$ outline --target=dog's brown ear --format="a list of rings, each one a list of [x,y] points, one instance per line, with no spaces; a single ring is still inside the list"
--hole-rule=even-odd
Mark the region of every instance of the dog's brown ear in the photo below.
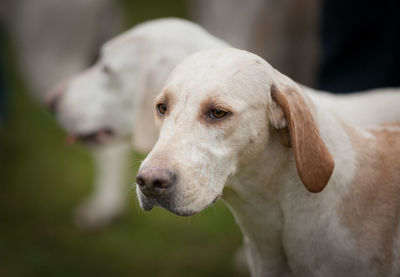
[[[334,161],[322,139],[319,132],[318,127],[308,105],[307,105],[300,92],[293,88],[287,88],[283,91],[272,85],[271,88],[271,94],[272,98],[282,110],[287,123],[283,129],[277,127],[281,135],[283,144],[293,148],[296,165],[299,176],[308,191],[313,192],[319,192],[323,190],[330,178],[334,168]]]

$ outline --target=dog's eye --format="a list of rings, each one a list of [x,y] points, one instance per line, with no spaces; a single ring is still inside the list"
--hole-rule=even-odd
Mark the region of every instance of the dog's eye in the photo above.
[[[107,74],[110,75],[112,74],[112,70],[110,66],[106,65],[103,65],[102,67],[102,71]]]
[[[220,109],[212,109],[209,114],[210,118],[215,119],[220,119],[228,115],[228,112],[225,111]]]
[[[167,110],[167,105],[164,103],[160,103],[156,105],[157,112],[162,116],[164,116],[166,114]]]

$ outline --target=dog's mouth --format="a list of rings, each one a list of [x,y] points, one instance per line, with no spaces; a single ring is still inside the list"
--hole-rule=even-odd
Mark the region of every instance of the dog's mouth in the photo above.
[[[154,206],[159,207],[161,207],[176,215],[180,216],[184,216],[186,217],[194,215],[198,213],[202,210],[215,203],[219,198],[219,196],[216,196],[214,200],[208,205],[202,209],[198,211],[190,210],[179,208],[178,208],[174,205],[174,201],[173,198],[168,197],[162,198],[153,198],[145,197],[145,196],[140,198],[140,204],[141,208],[145,211],[151,211]]]
[[[77,141],[79,141],[86,144],[95,145],[103,144],[109,141],[115,136],[115,132],[110,128],[103,128],[96,131],[82,134],[76,134],[72,133],[68,134],[66,141],[69,146]]]

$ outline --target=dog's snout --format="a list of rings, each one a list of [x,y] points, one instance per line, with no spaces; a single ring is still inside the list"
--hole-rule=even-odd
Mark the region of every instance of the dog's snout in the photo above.
[[[46,100],[46,106],[49,111],[53,114],[57,113],[56,112],[57,105],[59,101],[60,95],[55,95],[53,96],[48,98],[48,100]]]
[[[65,81],[55,87],[52,91],[47,94],[45,101],[46,106],[51,113],[54,114],[56,113],[57,106],[63,93],[65,92],[68,81]]]
[[[138,174],[136,178],[137,184],[143,194],[149,197],[156,197],[164,194],[171,190],[176,181],[176,174],[167,169],[161,168],[147,168],[149,169],[143,168]]]

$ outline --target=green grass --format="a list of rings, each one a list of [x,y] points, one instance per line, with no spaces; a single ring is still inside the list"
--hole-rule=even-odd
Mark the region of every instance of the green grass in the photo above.
[[[85,148],[79,145],[69,147],[64,144],[65,134],[57,126],[49,114],[39,107],[27,95],[26,90],[16,76],[12,76],[11,80],[14,84],[11,88],[8,119],[0,132],[0,277],[21,276],[97,276],[243,276],[233,271],[233,255],[241,243],[241,235],[230,213],[224,205],[219,202],[200,214],[189,218],[182,218],[160,209],[145,213],[140,210],[134,194],[127,193],[129,200],[129,206],[124,217],[106,230],[94,233],[81,232],[74,224],[72,215],[75,207],[89,194],[93,180],[93,164]],[[171,4],[163,9],[155,9],[155,14],[150,14],[151,9],[142,2],[136,6],[125,0],[128,9],[133,11],[129,22],[170,15],[183,15],[183,1],[171,1],[175,6],[173,14]],[[132,182],[137,168],[132,168]],[[166,3],[154,0],[150,3]],[[132,159],[142,158],[134,155]],[[135,12],[141,16],[134,17]]]

